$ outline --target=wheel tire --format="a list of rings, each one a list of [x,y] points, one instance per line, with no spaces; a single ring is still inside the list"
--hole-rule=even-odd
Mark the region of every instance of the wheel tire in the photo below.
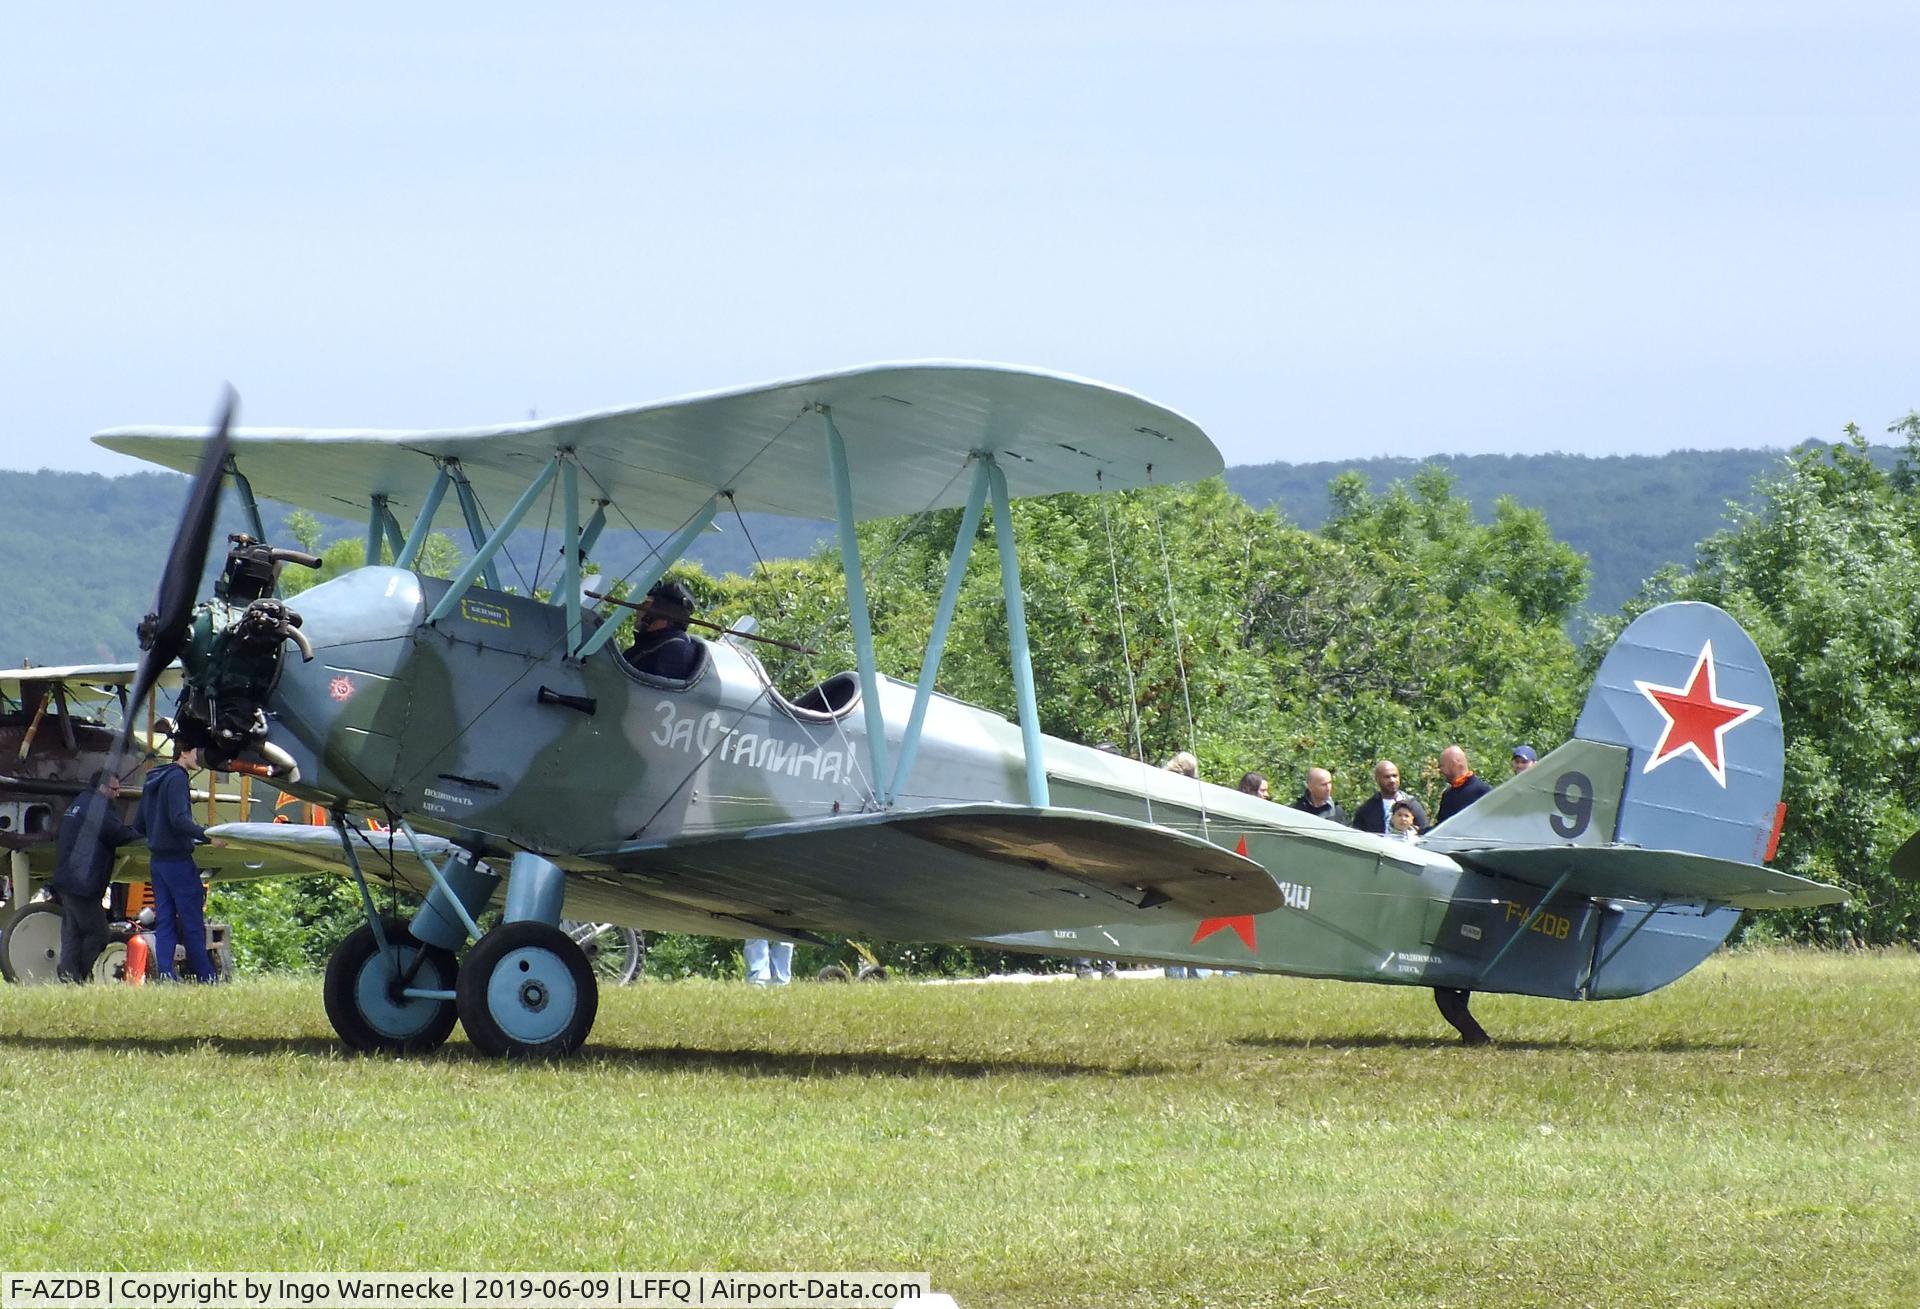
[[[458,1015],[454,1001],[396,997],[390,993],[391,961],[382,955],[371,925],[363,923],[340,944],[328,962],[324,985],[324,1004],[329,1019],[342,1041],[355,1052],[405,1055],[427,1053],[441,1046],[451,1033]],[[451,951],[416,942],[401,919],[389,918],[382,922],[388,941],[399,951],[403,968],[424,954],[413,984],[424,989],[448,990],[454,987],[459,970]]]
[[[124,984],[126,979],[127,945],[125,939],[111,939],[93,965],[91,976],[95,983],[109,985]]]
[[[863,982],[883,982],[888,980],[889,974],[886,966],[877,964],[871,965],[863,964],[858,971],[857,980]]]
[[[0,938],[0,973],[10,983],[28,985],[58,981],[58,959],[63,918],[60,905],[53,901],[37,901],[23,906],[5,921],[4,933]]]
[[[816,973],[815,980],[820,982],[839,983],[849,982],[853,979],[850,971],[844,964],[834,963],[823,967]]]
[[[597,982],[587,956],[571,937],[557,927],[531,921],[503,923],[485,934],[467,953],[456,984],[458,1017],[474,1047],[486,1055],[513,1058],[553,1058],[572,1054],[586,1041],[597,1013]]]
[[[562,919],[559,926],[585,953],[596,977],[602,984],[627,985],[636,980],[643,970],[645,957],[645,939],[639,930],[614,924]]]

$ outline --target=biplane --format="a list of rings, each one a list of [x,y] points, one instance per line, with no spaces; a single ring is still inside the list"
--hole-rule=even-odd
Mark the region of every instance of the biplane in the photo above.
[[[342,870],[358,880],[367,920],[332,956],[324,990],[329,1019],[349,1047],[408,1054],[437,1048],[458,1023],[480,1051],[507,1056],[567,1054],[588,1038],[598,999],[582,951],[556,924],[566,915],[696,933],[805,940],[825,932],[917,940],[1009,941],[1143,959],[1213,958],[1221,928],[1251,948],[1242,966],[1360,977],[1348,956],[1390,959],[1362,979],[1607,996],[1653,976],[1643,961],[1680,938],[1697,961],[1700,933],[1672,928],[1689,914],[1723,935],[1735,905],[1800,903],[1840,894],[1754,863],[1779,791],[1779,729],[1765,669],[1730,619],[1698,607],[1640,620],[1608,660],[1619,676],[1668,680],[1708,642],[1708,677],[1765,709],[1727,732],[1770,741],[1771,759],[1727,747],[1724,773],[1687,779],[1641,721],[1608,678],[1557,766],[1411,851],[1043,734],[1036,707],[1011,498],[1123,490],[1219,474],[1222,458],[1191,420],[1129,392],[1083,379],[1001,365],[932,362],[882,365],[550,421],[436,432],[116,428],[94,438],[105,447],[197,475],[159,604],[147,625],[143,678],[179,655],[185,675],[177,716],[210,740],[209,763],[251,768],[333,814],[331,830],[237,823],[220,828],[230,860]],[[836,523],[857,667],[810,688],[778,688],[753,653],[747,621],[700,645],[690,677],[650,677],[611,648],[622,615],[586,604],[583,571],[610,523],[671,536],[627,581],[646,592],[724,509],[832,519]],[[916,684],[879,673],[855,525],[945,507],[963,512]],[[259,524],[256,495],[327,513],[365,512],[369,560],[394,557],[312,587],[291,606],[273,593],[282,558],[256,536],[236,538],[214,598],[197,604],[184,591],[226,479]],[[937,693],[938,668],[972,546],[991,508],[1018,715],[1012,721]],[[549,601],[503,589],[495,559],[541,503],[559,519],[559,571]],[[470,534],[472,557],[446,581],[413,570],[428,534],[441,525]],[[411,920],[381,914],[372,889],[381,878],[408,883],[426,896]],[[1579,932],[1541,934],[1567,904],[1581,904]],[[391,832],[374,841],[354,816],[377,815]],[[501,922],[482,933],[481,909],[498,900]],[[1250,947],[1313,939],[1295,955]]]

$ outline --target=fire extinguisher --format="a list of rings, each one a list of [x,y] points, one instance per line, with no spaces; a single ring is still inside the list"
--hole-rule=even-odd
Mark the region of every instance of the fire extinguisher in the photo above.
[[[144,983],[156,945],[155,935],[151,929],[155,920],[153,910],[149,907],[141,910],[137,920],[139,927],[128,940],[124,977],[126,985],[139,986]]]

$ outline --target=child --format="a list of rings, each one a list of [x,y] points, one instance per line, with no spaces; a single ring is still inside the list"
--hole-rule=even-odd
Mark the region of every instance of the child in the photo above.
[[[1417,845],[1419,839],[1416,816],[1411,805],[1404,801],[1394,803],[1390,815],[1388,837]]]

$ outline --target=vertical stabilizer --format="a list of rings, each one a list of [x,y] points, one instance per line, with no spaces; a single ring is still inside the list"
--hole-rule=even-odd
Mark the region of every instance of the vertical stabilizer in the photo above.
[[[1661,605],[1640,616],[1622,634],[1603,661],[1576,728],[1577,738],[1625,747],[1629,751],[1615,837],[1617,843],[1658,850],[1674,850],[1745,863],[1764,863],[1774,837],[1785,762],[1781,718],[1772,678],[1755,644],[1730,616],[1710,604],[1687,602]]]

